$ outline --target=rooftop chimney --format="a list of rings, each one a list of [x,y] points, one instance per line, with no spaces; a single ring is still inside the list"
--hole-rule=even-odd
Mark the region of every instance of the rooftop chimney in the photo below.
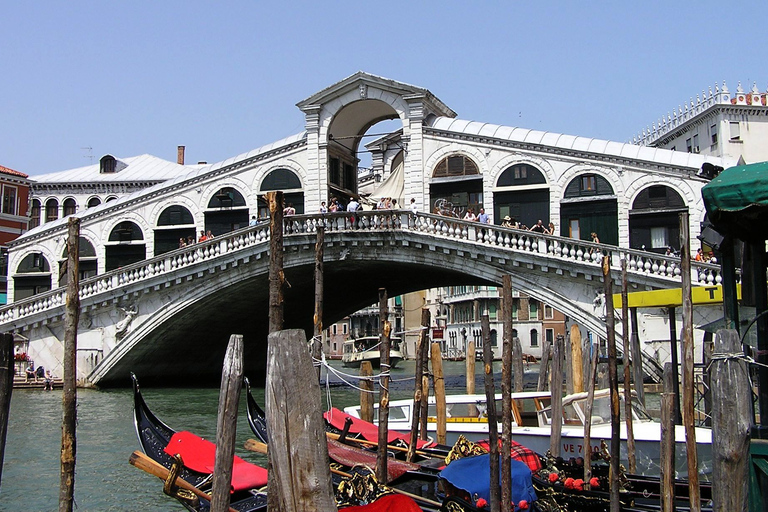
[[[184,165],[185,157],[185,146],[181,145],[177,147],[177,163],[180,165]]]

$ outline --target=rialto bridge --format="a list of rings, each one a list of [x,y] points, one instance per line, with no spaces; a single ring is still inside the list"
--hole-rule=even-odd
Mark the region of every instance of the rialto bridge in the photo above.
[[[634,290],[680,286],[679,259],[655,254],[513,229],[483,226],[478,223],[404,211],[370,211],[351,216],[347,213],[296,216],[285,219],[285,274],[290,287],[285,292],[286,327],[312,329],[316,226],[325,226],[325,318],[340,318],[376,300],[378,287],[385,287],[392,295],[438,286],[444,283],[500,285],[504,274],[510,274],[513,285],[578,320],[591,332],[605,333],[604,310],[595,303],[602,289],[601,255],[610,254],[613,279],[620,279],[620,260],[628,261],[628,282]],[[81,281],[81,312],[78,334],[78,368],[81,382],[102,385],[121,385],[131,370],[140,374],[145,381],[196,383],[216,382],[229,334],[244,333],[246,342],[246,370],[253,375],[263,374],[267,319],[269,243],[268,223],[262,223]],[[56,370],[63,356],[65,288],[59,288],[17,302],[0,310],[0,320],[3,330],[14,329],[34,341],[32,356]],[[720,279],[717,265],[694,263],[694,283],[715,285]],[[652,374],[657,370],[652,365],[645,370]]]
[[[14,329],[30,339],[29,355],[56,371],[62,354],[67,214],[81,218],[80,262],[82,313],[78,336],[80,380],[102,385],[124,384],[129,369],[142,373],[142,379],[171,377],[196,382],[216,379],[218,362],[230,333],[246,334],[248,363],[254,373],[262,367],[267,312],[266,233],[264,225],[249,226],[250,219],[265,217],[264,192],[281,189],[298,214],[286,226],[286,268],[291,287],[285,296],[288,327],[307,327],[312,317],[312,268],[316,212],[336,198],[341,204],[365,194],[358,175],[359,154],[371,152],[373,174],[385,180],[373,195],[386,195],[420,212],[432,212],[437,204],[451,204],[453,214],[484,207],[492,221],[479,236],[472,224],[426,213],[370,211],[359,213],[362,224],[348,227],[346,214],[327,214],[322,221],[327,223],[325,325],[375,301],[378,287],[387,287],[391,295],[438,286],[461,284],[499,284],[504,273],[512,274],[515,287],[556,308],[596,333],[606,329],[594,305],[600,282],[596,256],[601,250],[611,253],[615,273],[622,255],[630,259],[630,283],[638,289],[679,286],[678,263],[663,253],[679,245],[678,213],[688,211],[693,243],[706,216],[700,192],[709,170],[736,164],[719,158],[575,136],[462,120],[427,89],[359,72],[296,104],[305,116],[305,131],[215,164],[178,165],[145,155],[126,159],[106,154],[97,165],[35,177],[30,216],[32,229],[9,245],[8,305],[0,310],[2,329]],[[557,237],[499,228],[506,215],[530,226],[540,219],[554,224]],[[693,279],[712,284],[718,279],[716,266],[700,265]],[[214,240],[179,249],[179,239],[194,238],[201,230],[215,234]],[[369,133],[387,119],[399,126],[368,140]],[[590,246],[590,232],[597,232],[604,246]]]

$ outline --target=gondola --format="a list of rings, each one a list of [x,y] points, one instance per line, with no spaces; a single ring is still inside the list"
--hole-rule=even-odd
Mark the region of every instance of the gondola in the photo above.
[[[602,487],[595,490],[581,490],[577,486],[566,486],[567,479],[576,480],[583,474],[583,466],[579,466],[578,461],[537,455],[541,462],[541,469],[534,471],[533,481],[539,500],[532,506],[532,510],[554,511],[565,507],[569,510],[610,510],[610,497],[607,491],[608,473],[608,463],[599,461],[593,465],[593,475],[600,480]],[[621,496],[621,510],[625,512],[660,510],[660,499],[661,485],[660,478],[629,474],[624,474]],[[255,435],[267,437],[264,413],[248,391],[248,411],[249,423]],[[687,501],[688,488],[686,480],[675,480],[677,510],[685,510],[689,508]],[[711,485],[703,481],[700,486],[702,510],[711,510]],[[451,499],[453,510],[474,510],[472,503],[455,495]],[[432,454],[446,456],[452,447],[437,445],[428,449]],[[326,422],[326,430],[341,435],[346,434],[343,430]],[[359,433],[350,428],[345,439],[351,441],[359,440]],[[550,480],[549,474],[556,471],[560,476],[556,481]],[[260,425],[265,427],[257,432],[252,425]]]
[[[169,471],[178,471],[177,477],[205,493],[210,492],[212,478],[210,473],[197,471],[180,464],[166,452],[166,447],[182,434],[195,437],[188,433],[180,433],[171,428],[153,414],[142,397],[138,381],[135,375],[131,374],[134,394],[134,422],[137,434],[142,450],[147,457]],[[349,511],[369,512],[394,506],[396,509],[413,510],[416,502],[402,495],[392,496],[390,490],[371,488],[369,476],[363,471],[352,471],[349,478],[343,478],[336,474],[332,476],[339,508],[343,510],[346,505]],[[231,495],[230,509],[240,512],[266,512],[267,507],[266,485],[237,491]],[[210,510],[210,503],[204,499],[200,499],[182,489],[166,485],[169,494],[176,498],[187,509],[194,512],[206,512]],[[256,405],[256,410],[261,410],[250,395],[251,403],[249,407]],[[433,512],[437,508],[424,508],[424,512]],[[373,499],[382,499],[381,505]],[[234,465],[239,466],[237,456]]]
[[[176,460],[170,455],[165,450],[176,432],[153,414],[142,397],[138,380],[135,375],[131,374],[133,386],[134,408],[134,422],[140,445],[144,454],[170,471],[175,470]],[[230,507],[240,512],[265,512],[267,508],[267,502],[266,493],[255,490],[236,491],[232,494]],[[209,492],[212,478],[210,473],[196,471],[181,465],[178,477],[205,492]],[[174,497],[190,511],[199,512],[207,512],[210,508],[208,502],[188,493],[174,491]]]

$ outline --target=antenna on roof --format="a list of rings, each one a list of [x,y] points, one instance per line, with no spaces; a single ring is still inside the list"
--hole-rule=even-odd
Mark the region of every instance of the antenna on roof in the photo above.
[[[94,159],[92,152],[93,148],[89,146],[87,147],[81,147],[80,149],[84,150],[88,150],[88,154],[83,156],[84,158],[88,158],[90,163],[93,163],[93,157]]]

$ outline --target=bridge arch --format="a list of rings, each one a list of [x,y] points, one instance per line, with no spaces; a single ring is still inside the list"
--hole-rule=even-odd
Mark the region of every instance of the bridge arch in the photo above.
[[[128,370],[139,371],[146,365],[146,372],[171,376],[185,377],[182,373],[193,367],[196,378],[212,380],[219,374],[215,366],[200,368],[200,350],[205,350],[205,360],[217,360],[226,346],[226,336],[221,335],[222,325],[244,334],[249,341],[246,355],[248,372],[263,372],[267,318],[254,318],[254,313],[267,311],[268,296],[268,257],[251,257],[238,262],[236,272],[197,272],[198,278],[173,300],[163,298],[164,293],[143,303],[128,296],[121,309],[137,311],[133,330],[129,329],[91,375],[92,381],[105,385],[123,378]],[[510,266],[497,259],[503,250],[488,246],[482,253],[467,246],[461,257],[446,257],[446,250],[428,246],[431,236],[412,232],[404,238],[370,232],[357,243],[332,231],[326,238],[326,296],[341,298],[333,301],[326,300],[325,324],[331,323],[375,301],[378,287],[386,287],[392,296],[436,286],[469,284],[501,286],[504,275],[510,274],[514,289],[524,289],[534,298],[580,320],[580,326],[597,333],[604,333],[605,325],[597,312],[579,306],[573,289],[554,293],[551,279],[526,265]],[[314,257],[313,236],[287,237],[285,268],[286,278],[292,285],[285,295],[286,328],[302,328],[311,333]],[[593,285],[595,296],[602,285],[596,280]],[[359,250],[362,243],[373,250]],[[183,336],[169,334],[183,331]],[[146,359],[145,354],[150,354],[155,359]],[[210,326],[219,326],[216,332]]]

